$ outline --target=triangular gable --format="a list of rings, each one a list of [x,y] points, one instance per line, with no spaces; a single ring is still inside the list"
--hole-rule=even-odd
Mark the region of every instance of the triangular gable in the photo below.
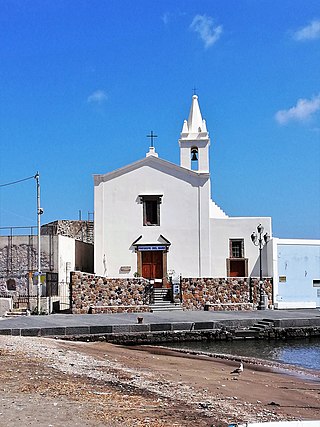
[[[185,168],[177,165],[168,161],[155,156],[149,156],[142,159],[118,169],[108,173],[104,174],[94,174],[94,185],[96,186],[103,182],[106,182],[130,172],[138,169],[145,166],[148,166],[155,169],[167,174],[172,175],[186,181],[191,182],[197,181],[197,184],[201,186],[209,179],[210,175],[209,173],[201,173],[191,170]]]

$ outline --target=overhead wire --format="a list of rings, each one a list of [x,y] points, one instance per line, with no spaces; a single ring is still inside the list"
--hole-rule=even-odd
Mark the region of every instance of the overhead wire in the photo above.
[[[31,177],[24,178],[19,180],[3,184],[0,184],[0,187],[3,187],[12,185],[35,178],[35,176],[31,176]]]

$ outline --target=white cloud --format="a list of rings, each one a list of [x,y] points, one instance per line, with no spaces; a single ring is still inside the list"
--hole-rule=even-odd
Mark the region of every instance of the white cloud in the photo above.
[[[287,110],[281,110],[276,113],[275,118],[280,124],[285,124],[292,120],[295,121],[304,121],[308,119],[315,113],[320,109],[320,93],[318,95],[309,100],[307,99],[299,99],[296,104],[296,105]]]
[[[297,31],[293,34],[293,38],[298,41],[312,40],[315,39],[320,38],[320,20],[313,20],[310,24],[304,27]]]
[[[203,41],[206,49],[207,48],[214,44],[220,37],[223,29],[222,25],[218,26],[214,26],[214,23],[212,18],[208,16],[204,15],[196,15],[193,20],[190,26],[190,29],[198,33],[200,37]]]
[[[169,23],[170,15],[169,13],[164,13],[161,18],[164,24],[167,25]]]
[[[92,94],[88,96],[87,101],[89,103],[101,104],[104,103],[107,99],[108,98],[106,94],[103,90],[97,90],[92,93]]]

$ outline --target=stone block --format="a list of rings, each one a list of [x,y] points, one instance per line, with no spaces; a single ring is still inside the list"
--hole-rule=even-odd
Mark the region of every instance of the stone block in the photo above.
[[[136,324],[134,325],[130,325],[130,332],[149,332],[150,330],[150,325],[146,324]]]
[[[12,330],[10,329],[0,329],[0,335],[12,335]]]
[[[64,327],[55,327],[51,328],[47,327],[49,328],[41,328],[41,336],[61,336],[66,335],[66,328]]]
[[[91,326],[90,329],[90,334],[103,334],[112,333],[112,326],[108,325],[104,326]]]
[[[199,330],[210,329],[214,329],[214,322],[196,322],[194,325],[194,330]]]
[[[155,332],[170,331],[171,329],[171,323],[157,323],[153,324],[150,324],[150,330],[151,332]]]
[[[84,326],[80,327],[74,326],[76,327],[66,327],[66,335],[89,335],[90,333],[90,327],[88,326]]]
[[[189,331],[193,329],[194,323],[192,322],[189,322],[185,323],[172,323],[171,328],[172,331]]]
[[[112,333],[129,333],[130,331],[130,326],[132,325],[113,325],[112,328]]]
[[[25,329],[21,329],[21,336],[41,336],[41,328],[27,328]]]
[[[0,298],[0,316],[3,316],[4,314],[12,309],[12,298]]]

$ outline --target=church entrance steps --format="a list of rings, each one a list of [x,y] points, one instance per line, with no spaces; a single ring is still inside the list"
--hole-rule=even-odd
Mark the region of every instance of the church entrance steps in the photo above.
[[[163,288],[154,288],[153,290],[153,294],[152,299],[153,303],[149,305],[152,311],[157,311],[178,310],[182,310],[181,304],[179,303],[173,303],[171,300],[171,296],[172,294],[171,289]]]
[[[182,311],[182,308],[180,304],[173,303],[169,302],[163,302],[165,303],[152,304],[149,306],[152,311],[152,312],[159,311],[180,311],[178,310]]]
[[[154,303],[158,302],[169,301],[171,300],[171,289],[163,288],[154,288],[153,291],[153,299]]]

